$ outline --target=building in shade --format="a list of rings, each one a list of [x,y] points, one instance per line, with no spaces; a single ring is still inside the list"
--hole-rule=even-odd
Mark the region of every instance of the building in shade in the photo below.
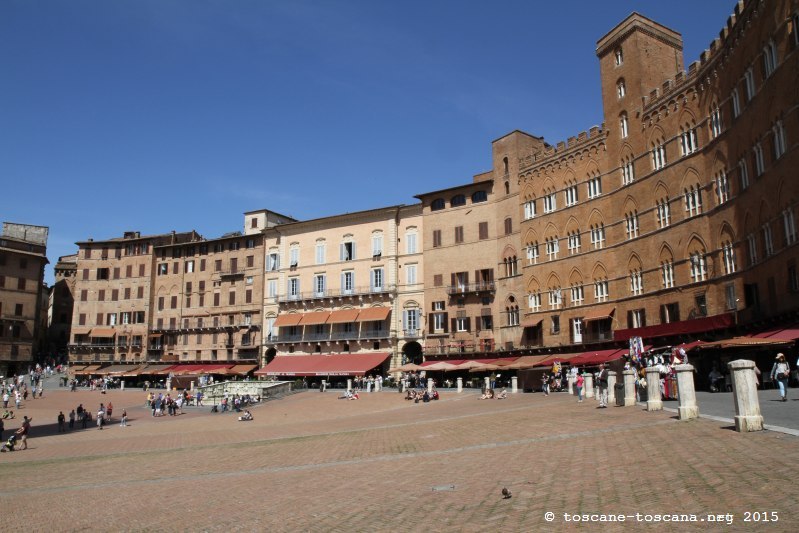
[[[74,303],[74,294],[77,275],[77,254],[59,257],[54,267],[55,284],[49,288],[47,319],[47,336],[48,354],[55,356],[57,362],[67,362],[67,347],[69,343]]]
[[[6,376],[27,372],[30,366],[43,360],[41,340],[45,332],[41,326],[46,316],[42,311],[42,302],[47,298],[44,286],[44,268],[47,263],[46,248],[49,229],[46,227],[4,222],[2,234],[0,238],[0,375]]]

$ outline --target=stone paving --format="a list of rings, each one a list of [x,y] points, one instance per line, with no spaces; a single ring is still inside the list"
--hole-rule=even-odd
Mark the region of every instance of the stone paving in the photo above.
[[[567,394],[516,394],[505,400],[479,401],[475,393],[444,393],[440,401],[414,405],[395,392],[363,394],[360,401],[337,400],[337,393],[303,392],[253,408],[253,422],[237,422],[234,414],[211,414],[209,408],[191,408],[182,416],[151,418],[141,391],[71,392],[63,390],[46,391],[45,398],[26,402],[20,413],[34,417],[29,449],[0,455],[0,530],[245,531],[563,531],[634,531],[648,529],[659,531],[795,531],[798,514],[799,438],[777,432],[735,433],[727,424],[704,419],[681,423],[669,412],[646,413],[639,407],[597,409],[594,399],[578,404]],[[131,426],[57,433],[55,421],[59,409],[66,413],[80,402],[94,410],[111,399],[115,414],[127,407]],[[563,514],[573,515],[626,515],[624,523],[567,523]],[[682,514],[696,523],[653,523],[657,515]],[[6,434],[19,426],[19,419],[6,423]],[[709,521],[708,514],[724,515],[722,523]],[[513,497],[503,500],[501,488],[510,488]]]

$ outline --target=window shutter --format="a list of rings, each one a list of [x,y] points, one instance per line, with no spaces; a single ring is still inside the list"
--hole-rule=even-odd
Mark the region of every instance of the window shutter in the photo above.
[[[340,261],[342,261],[346,260],[346,248],[344,243],[343,243],[341,244],[340,245]]]
[[[403,330],[405,331],[407,330],[408,316],[408,310],[404,311],[402,316],[403,318]]]
[[[632,311],[627,311],[627,320],[628,328],[632,328],[634,327],[633,320],[633,315]]]
[[[356,244],[354,241],[351,243],[352,255],[351,260],[355,260],[357,258],[356,249]]]
[[[466,331],[471,331],[470,320],[472,320],[468,317],[466,318],[465,319],[465,327]]]
[[[451,330],[454,332],[458,331],[457,330],[457,320],[456,318],[452,318],[451,321]]]
[[[442,325],[443,323],[443,329],[444,333],[448,333],[449,332],[448,325],[448,313],[444,313],[443,316]]]

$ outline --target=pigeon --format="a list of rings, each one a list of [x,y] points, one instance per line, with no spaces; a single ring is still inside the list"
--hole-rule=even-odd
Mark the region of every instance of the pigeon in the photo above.
[[[503,487],[502,492],[501,490],[504,499],[508,499],[512,497],[512,493],[511,492],[507,487]]]

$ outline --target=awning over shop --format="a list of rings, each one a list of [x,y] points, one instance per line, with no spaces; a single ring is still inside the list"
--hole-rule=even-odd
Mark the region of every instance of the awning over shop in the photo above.
[[[331,312],[312,312],[303,314],[301,319],[298,325],[320,325],[325,324],[328,320],[330,316]]]
[[[358,309],[340,309],[332,312],[328,321],[329,324],[335,324],[355,322],[357,317],[360,312]]]
[[[528,317],[523,320],[521,324],[522,328],[534,328],[539,326],[543,320],[544,319],[540,318]]]
[[[627,349],[622,349],[614,348],[610,349],[585,352],[569,360],[569,365],[597,365],[601,363],[605,363],[622,358],[628,351]]]
[[[226,373],[228,375],[245,375],[258,368],[258,365],[252,364],[243,364],[241,365],[235,365],[227,370]]]
[[[707,342],[697,347],[701,350],[710,349],[745,347],[757,347],[780,346],[793,344],[794,340],[784,340],[767,338],[741,337],[735,337],[713,342]]]
[[[259,375],[278,376],[339,376],[362,375],[382,364],[391,354],[384,352],[371,353],[320,355],[296,356],[287,355],[277,357],[265,367],[255,372]]]
[[[523,356],[519,358],[513,363],[507,366],[506,368],[519,370],[532,368],[538,363],[545,359],[552,357],[548,355],[536,355],[534,356]]]
[[[138,365],[124,364],[118,364],[116,365],[112,365],[98,370],[97,374],[105,375],[112,374],[121,374],[133,370],[138,367]]]
[[[96,374],[98,369],[102,366],[98,364],[99,365],[91,365],[87,366],[84,368],[75,372],[75,374],[88,375]]]
[[[789,328],[771,330],[752,335],[756,338],[762,338],[784,340],[795,340],[799,339],[799,327],[795,325]]]
[[[535,364],[536,367],[546,366],[550,366],[557,362],[567,362],[571,364],[571,360],[580,354],[572,353],[574,354],[561,354],[548,356],[544,359]]]
[[[734,322],[734,315],[730,313],[694,319],[638,328],[623,329],[614,331],[614,341],[624,341],[635,336],[646,338],[694,333],[702,333],[713,330],[727,328],[733,326]]]
[[[153,375],[157,374],[162,371],[170,368],[175,365],[171,364],[152,364],[144,367],[140,369],[139,374],[144,375]]]
[[[584,322],[607,319],[612,317],[615,311],[615,306],[612,305],[608,306],[595,308],[589,311],[587,315],[582,318]]]
[[[91,328],[83,327],[73,327],[70,332],[74,335],[87,335],[91,332]]]
[[[160,338],[164,335],[160,333],[151,333],[147,336],[149,336],[149,338]]]
[[[183,364],[181,365],[174,365],[157,373],[162,374],[172,374],[176,375],[199,374],[225,374],[226,372],[232,365],[228,364]]]
[[[391,308],[387,307],[372,307],[368,308],[362,309],[357,317],[356,322],[375,321],[381,321],[385,320],[389,316],[391,312]]]
[[[112,328],[108,328],[96,327],[91,330],[90,336],[97,338],[104,338],[111,337],[115,336],[115,330]]]
[[[134,367],[130,368],[126,371],[124,373],[120,374],[120,377],[135,377],[140,375],[141,371],[146,365],[141,365]]]
[[[84,369],[88,365],[73,365],[68,368],[68,373],[73,374],[74,374]]]
[[[293,314],[287,314],[279,315],[275,321],[273,325],[274,327],[295,326],[299,324],[303,317],[303,314],[299,313]]]

